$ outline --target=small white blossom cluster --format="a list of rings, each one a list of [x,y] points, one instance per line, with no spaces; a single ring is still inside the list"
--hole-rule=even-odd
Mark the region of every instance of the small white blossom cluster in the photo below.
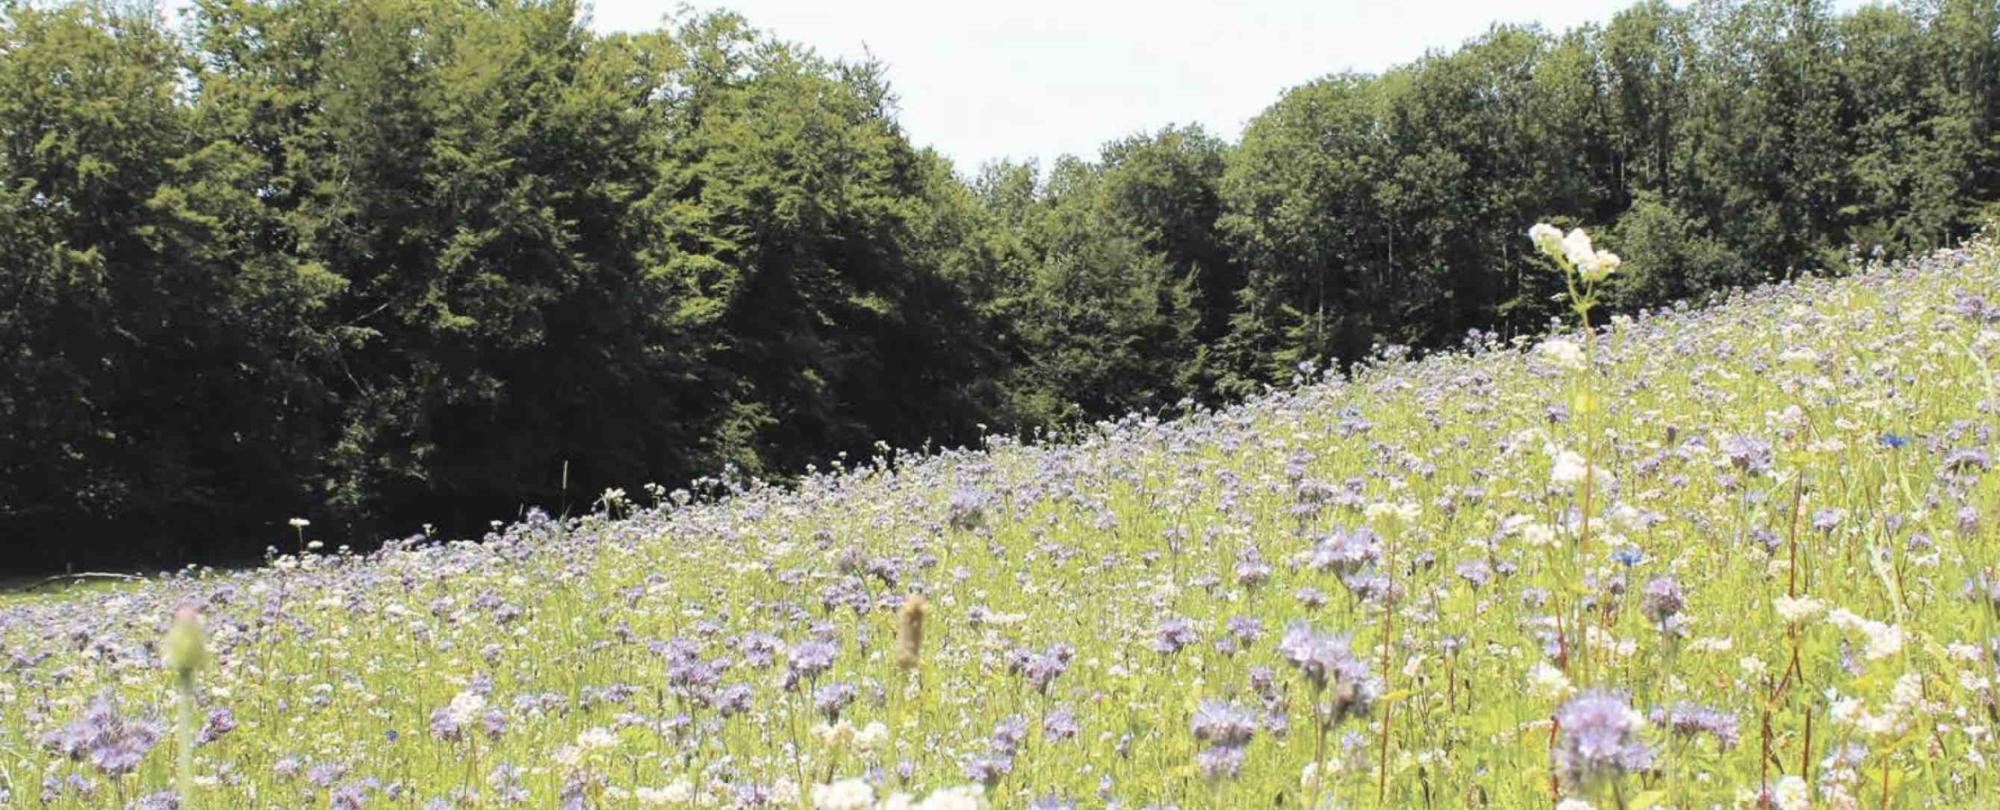
[[[1871,711],[1859,697],[1841,696],[1832,687],[1827,690],[1833,722],[1838,726],[1851,727],[1869,736],[1886,737],[1898,734],[1908,728],[1910,716],[1922,708],[1922,682],[1920,676],[1913,672],[1902,675],[1892,688],[1890,697],[1879,711]]]
[[[1566,234],[1548,223],[1538,223],[1530,229],[1529,236],[1537,247],[1569,271],[1575,272],[1585,282],[1593,284],[1605,279],[1622,264],[1622,259],[1614,253],[1596,249],[1587,233],[1580,229],[1573,229]]]
[[[1828,623],[1848,633],[1862,635],[1865,639],[1864,657],[1868,660],[1875,661],[1895,656],[1901,652],[1904,640],[1904,631],[1898,626],[1867,619],[1842,608],[1830,611],[1827,615]]]

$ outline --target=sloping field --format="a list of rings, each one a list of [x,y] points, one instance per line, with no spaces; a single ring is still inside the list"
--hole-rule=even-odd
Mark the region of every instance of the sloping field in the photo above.
[[[1563,366],[1575,353],[1494,346],[1412,362],[1388,360],[1222,411],[1105,426],[1069,444],[859,462],[786,490],[744,484],[715,501],[609,495],[596,516],[511,524],[479,544],[408,541],[375,554],[287,557],[260,571],[198,573],[106,590],[16,599],[0,610],[0,761],[14,806],[172,806],[178,686],[157,648],[179,604],[198,605],[207,629],[206,662],[179,650],[198,702],[190,789],[198,807],[813,806],[1547,807],[1559,799],[1610,807],[1768,806],[1995,807],[1993,649],[2000,598],[1992,411],[2000,399],[2000,253],[1983,243],[1916,261],[1746,292],[1713,307],[1618,320],[1596,335],[1587,372]]]

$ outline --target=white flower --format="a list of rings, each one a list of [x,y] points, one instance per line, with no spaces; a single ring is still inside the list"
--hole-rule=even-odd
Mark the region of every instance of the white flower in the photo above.
[[[1572,797],[1564,799],[1556,805],[1556,810],[1595,810],[1595,806],[1586,800]]]
[[[1572,689],[1571,682],[1560,670],[1545,662],[1538,662],[1530,671],[1527,678],[1530,692],[1538,698],[1548,700],[1559,700],[1567,696]]]
[[[1535,224],[1529,231],[1529,237],[1537,248],[1553,257],[1561,254],[1563,235],[1559,229],[1548,223],[1544,222]]]
[[[818,738],[825,747],[832,750],[842,750],[855,740],[857,731],[849,721],[842,719],[832,726],[825,723],[816,724],[811,730],[814,736]]]
[[[1581,455],[1573,451],[1561,451],[1555,456],[1550,473],[1552,482],[1561,485],[1573,485],[1583,480],[1586,474],[1586,463]]]
[[[684,804],[691,802],[694,797],[694,787],[685,777],[662,788],[639,787],[634,790],[634,798],[642,805],[654,806]]]
[[[874,804],[874,792],[871,786],[861,779],[848,779],[828,784],[816,784],[811,787],[810,794],[811,806],[816,810],[866,810]]]
[[[1537,353],[1556,367],[1572,371],[1584,369],[1586,363],[1586,356],[1581,346],[1574,341],[1558,338],[1554,338],[1543,342],[1537,349]]]
[[[1778,360],[1782,363],[1804,365],[1815,365],[1819,361],[1816,353],[1810,349],[1796,348],[1790,348],[1778,355]]]
[[[1607,251],[1599,251],[1586,261],[1576,263],[1580,277],[1589,282],[1601,281],[1622,265],[1622,259],[1614,253]]]
[[[618,742],[617,737],[604,727],[594,727],[580,733],[576,739],[578,747],[587,751],[595,751],[606,750],[616,747]]]
[[[979,810],[983,805],[983,788],[977,784],[938,789],[916,806],[916,810]]]
[[[1853,697],[1843,697],[1834,701],[1830,709],[1830,716],[1837,725],[1855,725],[1865,714],[1865,709],[1860,699]]]
[[[1556,544],[1556,534],[1552,527],[1538,523],[1523,527],[1520,532],[1523,542],[1530,547],[1547,547]]]
[[[1823,602],[1809,596],[1797,597],[1779,596],[1774,599],[1773,606],[1780,617],[1789,623],[1794,623],[1817,616],[1824,608]]]
[[[1394,519],[1406,523],[1413,522],[1421,515],[1421,508],[1416,504],[1408,501],[1400,503],[1376,502],[1368,504],[1364,510],[1364,516],[1372,521],[1379,521],[1385,519]]]
[[[1586,262],[1594,261],[1597,255],[1590,238],[1580,227],[1572,230],[1562,238],[1560,245],[1565,256],[1573,266],[1580,266]]]
[[[457,694],[446,707],[446,715],[455,725],[468,726],[476,721],[487,705],[486,698],[479,693],[468,690]]]
[[[310,521],[304,518],[295,517],[288,520],[288,524],[295,529],[300,529],[310,526]]]
[[[1809,810],[1811,803],[1809,788],[1804,779],[1797,775],[1785,775],[1778,782],[1773,791],[1773,799],[1778,810]]]
[[[1864,656],[1867,660],[1879,660],[1897,655],[1902,650],[1904,639],[1904,631],[1898,626],[1872,622],[1867,628],[1867,642],[1865,647]]]
[[[855,744],[858,749],[864,751],[871,751],[878,750],[888,742],[889,736],[889,729],[880,721],[870,723],[854,735]]]

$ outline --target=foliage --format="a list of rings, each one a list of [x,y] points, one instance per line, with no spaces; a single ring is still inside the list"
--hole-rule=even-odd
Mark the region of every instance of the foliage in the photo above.
[[[0,10],[0,376],[0,524],[11,566],[244,559],[283,537],[281,520],[309,513],[329,535],[362,542],[434,524],[465,533],[536,504],[567,514],[603,488],[723,473],[781,478],[876,446],[960,446],[991,430],[1022,432],[1244,397],[1309,368],[1346,367],[1394,346],[1437,350],[1489,330],[1505,337],[1538,334],[1560,310],[1560,287],[1518,237],[1521,222],[1588,225],[1635,262],[1603,291],[1603,305],[1628,313],[1839,262],[1855,250],[1901,252],[1952,244],[2000,205],[1995,4],[1934,0],[1836,14],[1815,1],[1640,2],[1609,21],[1559,34],[1510,26],[1379,75],[1332,75],[1288,90],[1232,144],[1190,125],[1123,137],[1090,158],[988,166],[960,178],[939,155],[909,145],[882,65],[827,60],[725,13],[680,12],[649,33],[594,35],[573,0],[198,0],[171,26],[153,8],[92,2],[10,3]]]

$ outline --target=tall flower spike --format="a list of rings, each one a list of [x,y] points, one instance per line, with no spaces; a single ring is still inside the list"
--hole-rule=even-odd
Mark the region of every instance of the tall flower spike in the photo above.
[[[921,595],[911,594],[904,601],[898,612],[897,632],[894,653],[895,664],[901,669],[914,669],[919,666],[924,617],[927,607],[925,599]]]
[[[182,605],[176,612],[172,623],[162,643],[162,656],[165,666],[174,673],[177,703],[176,740],[178,748],[177,769],[177,789],[180,806],[193,807],[193,749],[197,741],[195,673],[206,662],[205,635],[197,609],[191,605]]]
[[[206,662],[205,635],[198,612],[192,605],[180,607],[176,612],[172,623],[162,642],[161,648],[163,664],[179,678],[191,679],[194,672]]]

